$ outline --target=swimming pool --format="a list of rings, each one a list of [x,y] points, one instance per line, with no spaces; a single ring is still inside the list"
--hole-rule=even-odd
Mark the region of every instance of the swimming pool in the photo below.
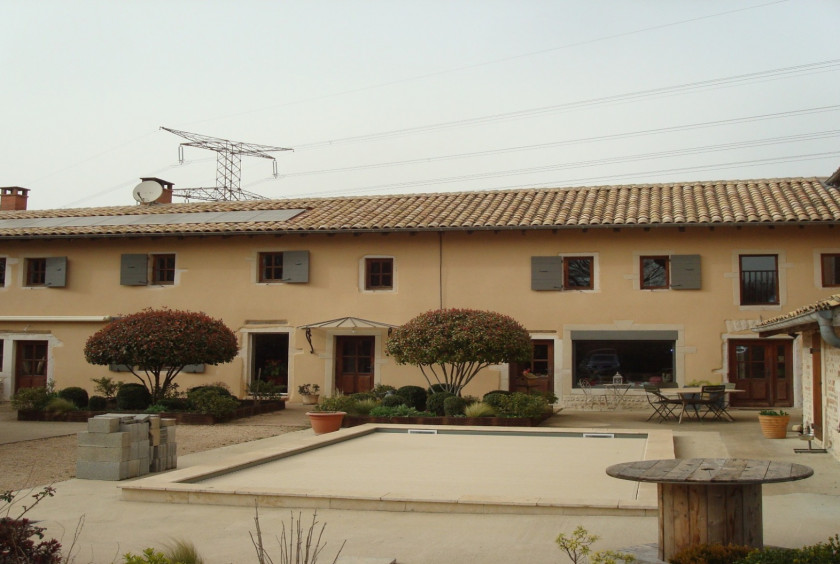
[[[306,508],[310,507],[404,511],[483,513],[488,512],[587,514],[654,514],[656,509],[655,490],[635,483],[612,479],[603,472],[606,467],[624,461],[674,457],[671,431],[637,431],[545,428],[429,427],[368,424],[317,437],[308,432],[285,443],[220,460],[218,464],[191,467],[138,480],[121,486],[123,499],[153,501]]]

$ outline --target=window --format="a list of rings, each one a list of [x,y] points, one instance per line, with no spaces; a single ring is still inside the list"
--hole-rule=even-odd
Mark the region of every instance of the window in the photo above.
[[[776,255],[741,255],[739,259],[740,263],[740,279],[741,305],[761,305],[778,304],[778,271]]]
[[[309,251],[286,251],[284,252],[265,252],[259,253],[259,266],[258,281],[262,283],[307,283],[309,279]]]
[[[49,287],[64,287],[66,284],[66,275],[67,261],[66,257],[50,257],[46,258],[30,258],[25,260],[25,286],[34,287],[44,286]]]
[[[5,285],[6,262],[6,258],[0,258],[0,287],[4,287]]]
[[[840,286],[840,254],[821,254],[821,271],[822,287],[835,287]]]
[[[631,331],[625,332],[609,331],[573,332],[573,386],[579,388],[581,379],[586,379],[593,385],[610,383],[615,373],[620,373],[626,383],[650,383],[658,385],[673,381],[674,365],[674,352],[677,334],[671,331]],[[576,333],[591,333],[591,335],[576,335]]]
[[[41,286],[45,285],[46,271],[46,259],[43,258],[26,259],[26,286]]]
[[[152,284],[165,285],[172,285],[175,281],[175,254],[160,254],[151,256],[152,262]]]
[[[533,256],[531,260],[531,289],[537,291],[552,290],[556,291],[571,290],[594,290],[594,270],[595,258],[591,256],[547,256],[543,257]]]
[[[593,289],[593,257],[567,257],[564,261],[564,288],[569,290],[582,289]]]
[[[389,290],[393,289],[393,258],[367,258],[365,261],[365,290]]]
[[[259,260],[260,267],[259,276],[259,282],[278,282],[283,280],[283,253],[259,253]]]
[[[642,256],[640,259],[640,287],[643,289],[660,289],[669,288],[669,283],[670,279],[669,272],[669,257],[665,256]]]

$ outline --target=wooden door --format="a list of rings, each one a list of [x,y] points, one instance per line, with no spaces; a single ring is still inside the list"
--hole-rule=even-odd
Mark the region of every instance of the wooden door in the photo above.
[[[14,389],[16,393],[20,388],[40,387],[45,387],[47,384],[47,363],[48,345],[47,341],[16,341],[16,348],[15,371],[15,384]]]
[[[818,332],[812,335],[812,345],[810,349],[812,357],[812,407],[813,419],[812,426],[815,439],[822,441],[823,437],[822,388],[821,353],[821,344],[822,340]]]
[[[740,341],[730,341],[729,350],[729,380],[735,383],[737,388],[746,392],[732,395],[731,404],[736,407],[788,407],[793,405],[792,348],[790,340],[769,340],[765,341],[749,340]]]
[[[529,393],[536,391],[553,393],[554,389],[553,375],[554,341],[550,340],[532,340],[532,358],[530,362],[520,363],[511,363],[509,367],[509,391]],[[532,377],[526,377],[522,375],[527,369]]]
[[[338,390],[345,394],[369,391],[373,389],[374,367],[374,350],[375,338],[371,336],[341,336],[336,338],[336,386]]]

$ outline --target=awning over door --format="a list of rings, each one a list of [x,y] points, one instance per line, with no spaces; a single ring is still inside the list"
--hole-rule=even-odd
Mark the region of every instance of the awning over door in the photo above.
[[[311,339],[311,329],[388,329],[388,331],[399,326],[381,322],[368,320],[355,317],[349,316],[340,318],[302,325],[297,328],[305,330],[306,338],[310,346],[310,352],[314,355],[314,349]]]

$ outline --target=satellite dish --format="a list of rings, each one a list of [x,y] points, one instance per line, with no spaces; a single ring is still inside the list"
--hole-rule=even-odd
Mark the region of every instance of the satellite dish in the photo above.
[[[139,203],[150,203],[156,201],[163,193],[163,187],[158,182],[150,180],[146,180],[137,185],[133,190],[133,198]]]

